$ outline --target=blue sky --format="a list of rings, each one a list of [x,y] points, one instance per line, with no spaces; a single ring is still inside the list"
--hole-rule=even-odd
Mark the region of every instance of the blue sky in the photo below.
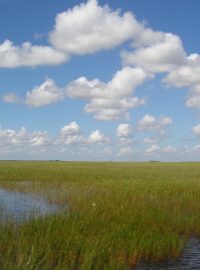
[[[178,0],[172,1],[148,0],[118,1],[111,0],[65,1],[0,0],[0,24],[2,25],[0,33],[0,141],[1,148],[0,159],[35,159],[144,161],[152,159],[167,161],[182,161],[199,160],[200,144],[200,62],[199,47],[200,41],[199,30],[200,20],[198,12],[200,7],[199,0],[186,1]]]

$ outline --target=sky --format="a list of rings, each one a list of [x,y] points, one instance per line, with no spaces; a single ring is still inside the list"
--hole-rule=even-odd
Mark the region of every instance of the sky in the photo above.
[[[200,19],[199,15],[200,5],[199,0],[184,1],[180,0],[167,1],[153,0],[126,0],[122,1],[106,0],[90,0],[86,1],[72,0],[45,0],[41,1],[25,0],[0,0],[0,159],[25,160],[110,161],[147,161],[151,160],[168,161],[199,161],[200,147],[200,39],[199,31]]]

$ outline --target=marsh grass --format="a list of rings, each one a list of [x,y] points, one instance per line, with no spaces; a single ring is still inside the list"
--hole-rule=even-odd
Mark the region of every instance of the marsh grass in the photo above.
[[[200,233],[200,164],[196,163],[110,163],[46,162],[0,162],[0,186],[10,190],[16,190],[33,194],[39,194],[51,202],[66,206],[66,211],[43,218],[34,219],[17,227],[14,223],[0,224],[0,269],[6,270],[15,269],[57,269],[84,270],[107,269],[111,270],[124,269],[133,269],[139,260],[150,261],[161,261],[166,258],[179,256],[188,238],[192,235],[199,237]]]

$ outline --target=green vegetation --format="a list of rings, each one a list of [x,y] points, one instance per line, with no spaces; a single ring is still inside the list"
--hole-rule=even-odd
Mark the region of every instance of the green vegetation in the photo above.
[[[200,232],[200,164],[196,163],[101,163],[56,162],[0,162],[0,186],[9,189],[19,190],[24,192],[40,194],[52,202],[68,206],[68,210],[55,215],[30,221],[18,226],[12,223],[0,225],[1,234],[0,239],[0,269],[5,270],[53,269],[62,270],[85,270],[106,269],[110,270],[125,269],[133,269],[136,262],[141,259],[155,261],[161,260],[169,256],[178,256],[187,240],[192,235],[199,236]]]

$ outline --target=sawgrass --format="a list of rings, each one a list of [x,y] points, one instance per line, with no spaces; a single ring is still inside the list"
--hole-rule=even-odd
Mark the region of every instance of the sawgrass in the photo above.
[[[5,224],[0,224],[0,269],[10,270],[33,269],[83,270],[106,269],[110,270],[125,269],[133,269],[139,260],[154,261],[160,261],[166,258],[179,256],[188,238],[192,235],[199,236],[200,232],[200,163],[124,163],[50,162],[2,162],[0,164],[0,186],[7,189],[39,194],[51,202],[56,203],[64,207],[64,211],[44,218],[40,218],[18,225],[13,223]]]

